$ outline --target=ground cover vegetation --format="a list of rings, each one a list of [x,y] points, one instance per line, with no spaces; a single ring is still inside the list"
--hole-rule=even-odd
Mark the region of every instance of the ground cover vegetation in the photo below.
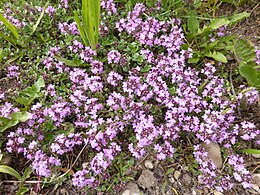
[[[204,187],[222,192],[229,190],[235,186],[250,188],[252,183],[252,175],[250,171],[256,167],[246,167],[244,158],[249,154],[259,154],[260,132],[259,114],[260,64],[260,50],[248,40],[230,33],[226,30],[250,16],[248,12],[233,13],[229,16],[215,16],[221,4],[231,4],[237,7],[247,3],[258,4],[253,1],[229,1],[213,0],[209,1],[153,0],[88,0],[14,1],[2,0],[0,10],[0,133],[1,159],[0,172],[9,174],[4,180],[19,180],[18,194],[26,194],[31,190],[40,194],[46,187],[68,184],[76,187],[87,194],[103,193],[110,194],[117,193],[125,184],[133,179],[130,173],[136,162],[148,154],[153,155],[160,161],[170,161],[181,154],[188,157],[191,171]],[[220,145],[224,163],[220,171],[208,156],[201,144],[214,142]],[[236,62],[236,66],[229,65],[232,60]]]

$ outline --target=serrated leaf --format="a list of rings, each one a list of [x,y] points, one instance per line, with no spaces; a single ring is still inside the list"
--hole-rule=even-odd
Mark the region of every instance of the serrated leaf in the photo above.
[[[239,63],[245,63],[254,62],[256,61],[256,57],[255,48],[254,44],[249,41],[250,40],[244,39],[237,39],[234,45],[234,51],[236,59]]]
[[[256,149],[242,149],[244,150],[240,150],[243,152],[249,154],[260,154],[260,150]]]
[[[19,180],[21,180],[21,176],[20,175],[17,171],[10,167],[5,165],[0,165],[0,172],[5,173],[6,173],[15,177]]]
[[[234,25],[238,22],[250,16],[250,13],[246,12],[244,12],[237,14],[233,15],[229,18],[230,24],[230,25]]]
[[[199,26],[199,22],[196,16],[190,16],[187,21],[188,30],[192,33],[195,34],[198,32]]]
[[[231,22],[227,19],[221,18],[217,18],[212,20],[211,19],[211,23],[209,25],[210,28],[214,30],[219,28],[230,23]]]

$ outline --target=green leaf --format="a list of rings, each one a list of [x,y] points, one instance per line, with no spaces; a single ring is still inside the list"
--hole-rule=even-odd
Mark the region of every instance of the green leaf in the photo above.
[[[240,150],[243,152],[249,154],[260,154],[260,150],[256,149],[242,149],[244,150]]]
[[[230,23],[231,22],[227,19],[221,18],[215,18],[217,19],[212,19],[210,24],[209,27],[214,30],[219,28]]]
[[[6,35],[1,32],[0,33],[0,37],[4,38],[5,40],[9,42],[15,47],[17,44],[17,42],[10,37]]]
[[[68,66],[75,67],[79,66],[81,65],[71,60],[67,60],[67,59],[60,57],[55,57],[57,56],[53,57],[60,61],[64,63]]]
[[[141,70],[142,73],[150,72],[148,71],[150,70],[152,66],[151,65],[148,65],[144,66]]]
[[[163,195],[165,195],[165,190],[168,183],[167,178],[166,178],[163,183],[162,186],[161,191]]]
[[[16,120],[20,122],[24,122],[28,120],[30,118],[30,114],[28,112],[24,111],[25,112],[17,112],[10,114],[10,115],[13,120]]]
[[[76,11],[74,11],[74,19],[76,23],[81,37],[83,41],[84,45],[87,45],[87,39],[85,35],[85,33],[83,29],[78,15]]]
[[[209,52],[205,54],[207,55],[205,56],[210,57],[220,62],[226,63],[227,62],[227,58],[220,52],[214,51],[213,52]]]
[[[36,30],[40,22],[44,15],[45,11],[48,6],[49,2],[47,2],[44,7],[40,15],[40,16],[37,21],[35,25],[33,25],[32,31],[31,35],[34,34],[34,33]]]
[[[175,169],[174,168],[170,168],[166,171],[166,175],[172,174],[173,173]]]
[[[12,33],[17,40],[19,37],[19,35],[15,26],[11,23],[0,13],[0,19],[4,24]]]
[[[194,6],[197,10],[201,5],[202,4],[201,0],[194,0]]]
[[[0,127],[0,132],[4,132],[5,130],[18,124],[20,122],[17,120],[13,120],[7,119],[7,121],[1,124]]]
[[[193,34],[199,33],[198,32],[199,26],[199,22],[196,16],[190,16],[187,21],[188,30]]]
[[[252,66],[244,65],[240,65],[239,67],[239,71],[242,76],[246,78],[247,82],[251,85],[255,86],[260,85],[260,79],[257,73],[256,68],[255,70]]]
[[[6,173],[15,177],[19,180],[21,180],[22,177],[20,175],[17,171],[10,167],[5,165],[0,165],[0,172],[5,173]]]
[[[33,171],[31,167],[27,167],[24,172],[22,176],[22,181],[24,181],[29,178],[30,178],[30,176]]]
[[[29,188],[25,186],[21,186],[19,190],[16,194],[17,195],[22,195],[26,194],[27,191],[28,193],[29,189]]]
[[[28,87],[22,91],[20,93],[20,97],[16,98],[16,100],[15,101],[19,103],[24,105],[27,109],[33,101],[37,96],[41,89],[41,88],[45,86],[45,83],[43,77],[41,76],[37,81],[37,82],[30,87]]]
[[[234,47],[234,51],[235,57],[239,64],[240,63],[244,63],[255,62],[256,60],[256,58],[255,47],[253,43],[246,39],[239,39],[235,41]]]
[[[19,97],[15,99],[16,102],[21,104],[24,105],[29,105],[30,103],[30,99],[26,97]]]
[[[188,63],[195,63],[199,62],[200,58],[196,57],[193,57],[188,59]]]
[[[229,18],[230,24],[230,25],[234,25],[240,21],[250,16],[250,13],[246,12],[244,12],[237,14],[233,15]]]

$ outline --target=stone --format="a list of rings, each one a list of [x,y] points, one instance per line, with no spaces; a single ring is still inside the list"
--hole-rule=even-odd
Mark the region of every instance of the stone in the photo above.
[[[128,183],[128,185],[126,186],[126,190],[125,192],[128,193],[126,191],[130,191],[129,192],[129,195],[140,195],[141,193],[139,188],[137,184],[133,182],[132,182]]]
[[[179,171],[175,171],[174,174],[174,178],[177,180],[180,178],[181,172]]]
[[[153,165],[151,161],[150,160],[146,160],[144,163],[145,167],[149,169],[153,169],[154,166]]]
[[[252,189],[255,190],[255,191],[260,193],[260,190],[258,185],[254,184],[252,184]]]
[[[192,183],[192,179],[190,175],[188,174],[184,174],[182,177],[182,179],[185,184],[186,185],[190,185]]]
[[[253,174],[253,183],[256,184],[259,188],[260,186],[260,173],[256,174]]]
[[[223,162],[221,154],[220,147],[217,143],[211,142],[208,144],[202,144],[202,146],[208,154],[208,159],[211,159],[215,165],[216,165],[218,169],[221,169],[222,167]]]
[[[172,176],[170,179],[169,177],[169,182],[172,183],[176,182],[175,181],[175,180]]]
[[[260,154],[250,154],[255,158],[260,158]]]
[[[123,195],[130,195],[130,191],[129,190],[125,190],[122,194]]]
[[[216,195],[224,195],[224,194],[218,191],[214,191],[213,194]]]
[[[143,189],[152,187],[156,184],[157,180],[153,175],[153,174],[154,173],[149,170],[143,170],[141,175],[138,180],[138,185],[143,188]]]

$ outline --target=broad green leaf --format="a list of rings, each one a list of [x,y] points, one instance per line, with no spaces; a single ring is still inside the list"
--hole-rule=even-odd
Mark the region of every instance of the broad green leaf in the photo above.
[[[15,99],[16,102],[26,106],[27,105],[31,104],[30,103],[30,99],[26,97],[19,97]]]
[[[259,85],[260,85],[260,78],[258,76],[256,69],[253,68],[253,67],[246,65],[240,65],[239,67],[239,71],[242,76],[245,77],[249,84],[254,86]]]
[[[47,2],[44,7],[40,15],[40,16],[37,21],[35,25],[33,25],[33,27],[31,35],[34,34],[34,33],[36,30],[40,22],[44,15],[45,11],[49,4],[49,2]]]
[[[15,126],[20,122],[17,120],[13,120],[9,119],[8,121],[0,125],[0,132],[3,132],[7,129],[11,127]]]
[[[188,63],[195,63],[199,62],[200,58],[196,57],[193,57],[188,59]]]
[[[33,86],[35,86],[37,93],[40,92],[41,88],[45,87],[45,83],[42,75]]]
[[[19,37],[19,35],[15,26],[11,23],[0,13],[0,19],[4,24],[12,33],[17,40]]]
[[[20,175],[17,171],[10,167],[5,165],[0,165],[0,172],[5,173],[6,173],[15,177],[19,180],[21,180],[21,176]]]
[[[209,26],[210,28],[214,30],[219,28],[230,23],[228,19],[221,18],[218,18],[211,20],[211,22]]]
[[[25,112],[16,112],[12,114],[9,115],[11,116],[13,120],[16,120],[20,122],[24,122],[28,120],[30,118],[30,114],[28,112],[24,111]]]
[[[0,163],[2,159],[3,158],[3,154],[0,154]]]
[[[256,57],[255,48],[254,44],[249,41],[250,40],[244,39],[237,39],[234,45],[234,52],[236,59],[239,63],[245,63],[254,62],[256,61]]]
[[[227,62],[227,58],[220,52],[214,51],[213,52],[209,52],[205,55],[208,57],[210,57],[220,62],[226,63]]]
[[[230,25],[234,25],[238,22],[250,16],[250,13],[246,12],[244,12],[237,14],[233,15],[229,18],[230,24]]]
[[[188,29],[192,34],[194,34],[198,33],[199,26],[199,22],[196,16],[190,16],[188,19],[187,23]]]
[[[244,150],[240,150],[243,152],[249,154],[260,154],[260,150],[256,149],[242,149]]]

